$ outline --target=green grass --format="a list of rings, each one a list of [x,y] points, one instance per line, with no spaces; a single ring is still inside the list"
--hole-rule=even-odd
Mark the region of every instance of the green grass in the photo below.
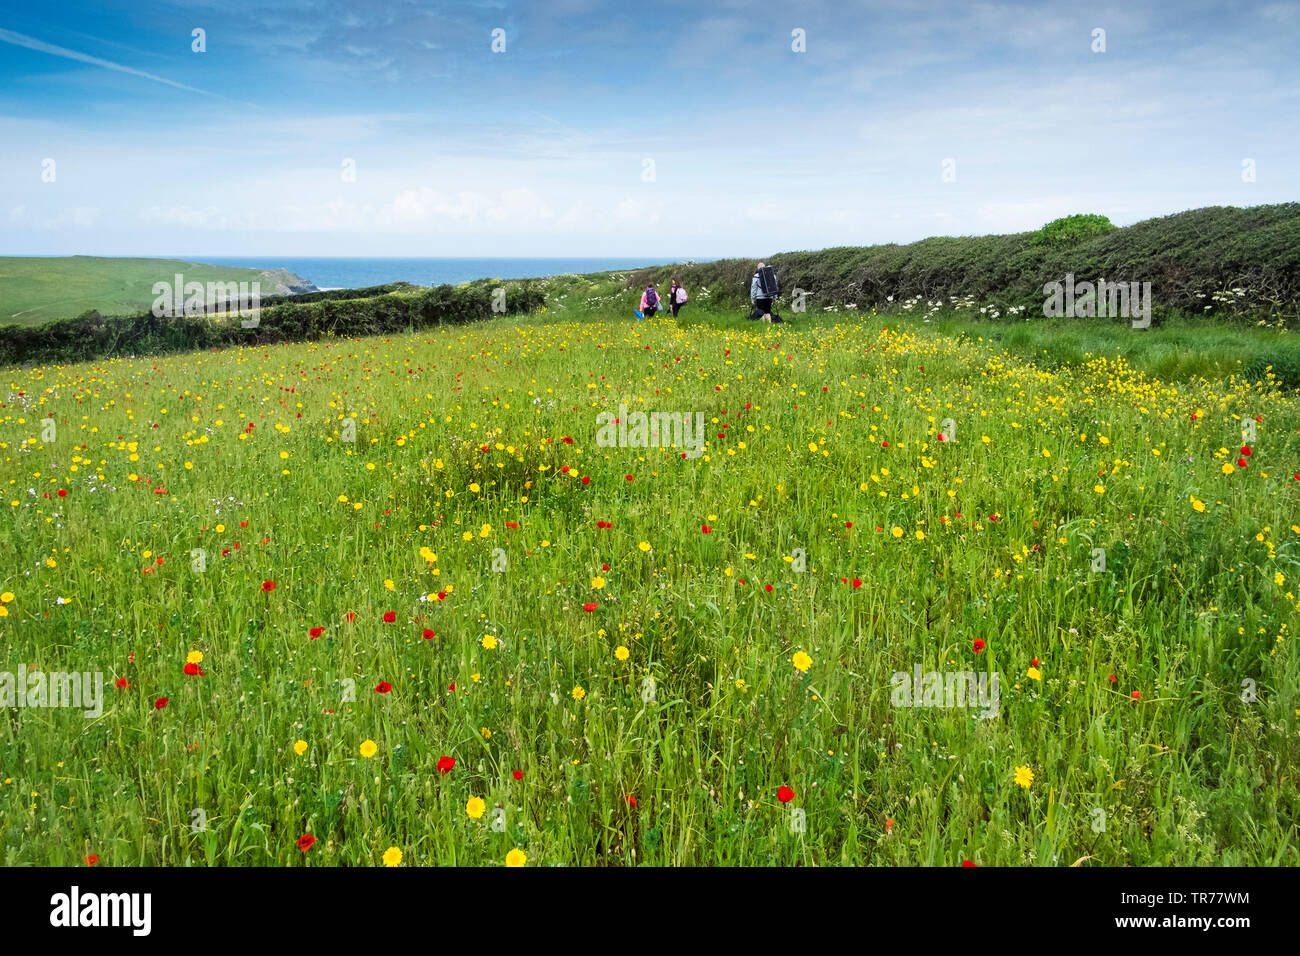
[[[434,332],[10,371],[0,422],[5,604],[0,669],[102,671],[111,685],[98,720],[68,709],[8,709],[0,727],[0,864],[75,864],[92,852],[105,864],[376,865],[391,846],[410,864],[500,865],[517,848],[531,864],[1291,865],[1297,862],[1297,583],[1300,566],[1300,398],[1231,372],[1222,348],[1290,347],[1278,330],[1078,330],[1072,339],[1032,322],[994,327],[965,318],[827,314],[769,327],[713,311],[699,289],[679,321],[633,322],[620,281],[562,279],[535,322],[497,320]],[[622,403],[652,411],[703,411],[710,428],[705,457],[683,461],[673,450],[598,447],[595,416]],[[998,672],[1001,714],[892,706],[891,675],[925,670]],[[1244,420],[1259,415],[1248,468],[1236,467]],[[202,652],[203,677],[182,672],[189,652]],[[1189,376],[1174,383],[1149,376],[1160,365]],[[344,417],[356,418],[356,442],[342,442]]]
[[[53,320],[73,317],[93,309],[107,316],[149,311],[156,298],[152,290],[155,282],[173,283],[175,274],[183,274],[186,282],[262,281],[262,296],[272,295],[274,288],[259,269],[227,267],[164,259],[74,256],[70,257],[0,257],[0,324],[36,325]]]

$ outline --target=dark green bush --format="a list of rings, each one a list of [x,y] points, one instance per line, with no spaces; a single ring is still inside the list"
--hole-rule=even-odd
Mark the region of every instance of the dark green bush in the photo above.
[[[457,324],[492,317],[494,291],[501,283],[479,282],[460,287],[443,285],[411,294],[387,294],[366,298],[326,298],[291,302],[279,297],[272,305],[262,305],[256,328],[243,328],[238,317],[156,317],[152,313],[106,318],[96,312],[39,326],[11,326],[0,328],[0,365],[65,363],[111,356],[189,351],[220,347],[310,340],[329,334],[350,337],[399,333],[445,324]],[[544,294],[527,282],[505,285],[504,314],[532,313],[545,304]]]
[[[1246,208],[1210,207],[1141,222],[1127,227],[1103,229],[1103,216],[1070,216],[1033,233],[971,237],[935,237],[904,245],[892,244],[783,253],[767,257],[779,275],[784,303],[797,287],[809,293],[806,306],[811,313],[829,305],[883,308],[919,295],[923,301],[974,296],[978,304],[1019,305],[1041,316],[1045,285],[1072,273],[1078,281],[1151,282],[1153,303],[1162,310],[1175,309],[1198,314],[1249,314],[1254,318],[1300,319],[1300,202]],[[626,285],[631,291],[654,281],[662,287],[676,274],[695,297],[701,288],[709,288],[709,300],[728,308],[745,308],[756,260],[733,259],[707,263],[647,268],[631,273]],[[1248,292],[1231,304],[1215,302],[1212,295],[1238,286]],[[1043,241],[1043,233],[1060,239]]]

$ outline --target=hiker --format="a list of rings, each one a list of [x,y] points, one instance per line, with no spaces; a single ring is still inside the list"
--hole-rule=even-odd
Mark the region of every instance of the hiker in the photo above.
[[[755,273],[751,281],[750,294],[753,309],[746,319],[755,320],[760,318],[768,322],[783,322],[782,318],[774,312],[774,303],[779,291],[779,285],[774,270],[763,262],[759,262]]]
[[[681,307],[688,302],[689,297],[685,289],[679,283],[678,279],[675,277],[672,279],[669,296],[669,303],[673,317],[676,318]]]
[[[640,300],[640,311],[647,317],[653,317],[657,310],[659,303],[659,298],[657,293],[653,284],[649,284],[646,288]]]

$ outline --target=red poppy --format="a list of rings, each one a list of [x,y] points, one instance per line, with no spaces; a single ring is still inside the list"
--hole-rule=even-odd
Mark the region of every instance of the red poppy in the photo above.
[[[701,526],[702,533],[707,534],[711,533],[712,529],[706,524]]]
[[[637,804],[637,800],[635,794],[629,794],[626,798],[628,805],[632,808],[636,808]]]
[[[126,678],[118,678],[116,682],[116,687],[119,689],[125,689],[131,686]]]
[[[455,765],[455,758],[448,756],[442,756],[438,761],[437,768],[441,774],[446,774],[451,772]]]
[[[1240,457],[1237,461],[1237,466],[1241,468],[1246,468],[1248,464],[1244,457]]]
[[[344,618],[347,622],[351,622],[355,621],[356,616],[355,612],[349,612],[351,611],[345,613]]]
[[[183,669],[185,674],[191,676],[206,676],[204,671],[199,666],[197,663],[186,662]]]
[[[1240,454],[1246,457],[1250,457],[1253,453],[1251,449],[1248,445],[1243,445],[1240,449]]]
[[[67,493],[66,489],[59,489],[57,493],[58,497],[66,497]]]
[[[630,482],[634,480],[632,475],[625,475],[625,480]]]
[[[765,591],[769,593],[773,591],[773,586],[769,584],[765,586]]]
[[[850,529],[853,527],[853,523],[850,521],[846,521],[845,524],[846,528]]]
[[[381,681],[375,688],[375,692],[382,694],[386,694],[392,691],[391,684],[385,681]]]
[[[395,612],[390,611],[383,614],[383,618],[384,622],[388,623],[392,623],[396,620],[396,616]]]
[[[1109,675],[1108,681],[1111,685],[1117,683],[1117,676],[1113,673]]]
[[[854,578],[851,583],[852,587],[856,589],[861,587],[862,582],[859,578]]]
[[[513,778],[517,781],[522,780],[524,776],[524,772],[520,770],[515,770],[512,774]]]
[[[973,862],[969,860],[965,860],[961,865],[963,867],[975,867],[978,865]]]
[[[94,866],[99,862],[99,858],[97,854],[89,854],[84,859],[85,864],[89,866]]]
[[[583,476],[581,480],[583,485],[588,485],[591,480],[589,476]]]
[[[886,832],[887,834],[891,833],[894,825],[894,821],[890,818],[886,818],[885,825]]]
[[[324,628],[322,627],[314,627],[309,630],[310,639],[315,639],[319,637],[323,634]]]
[[[795,794],[793,790],[786,785],[782,785],[777,792],[777,797],[782,804],[790,802],[794,798]]]
[[[422,636],[425,640],[429,640],[435,637],[435,632],[429,629],[425,629]]]
[[[973,642],[973,651],[977,654],[981,652],[985,648],[986,644],[984,640],[980,638],[976,638]]]
[[[297,848],[304,853],[313,845],[316,839],[312,834],[304,834],[297,842]]]
[[[455,682],[453,680],[448,687],[448,691],[455,692],[456,688]]]
[[[1141,692],[1136,690],[1131,693],[1131,698],[1135,700],[1141,700]]]
[[[263,582],[262,587],[263,592],[268,592],[274,590],[276,586],[276,582],[267,580]]]
[[[583,605],[583,610],[587,612],[592,612],[596,610],[599,606],[597,602],[588,602]]]
[[[1040,664],[1039,659],[1035,658],[1031,660],[1031,666],[1037,668]]]
[[[154,701],[154,706],[156,710],[161,710],[167,705],[168,701],[168,697],[160,697]]]

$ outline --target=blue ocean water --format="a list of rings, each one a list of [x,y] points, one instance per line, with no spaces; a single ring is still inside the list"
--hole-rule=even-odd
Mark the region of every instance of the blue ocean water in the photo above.
[[[572,273],[627,270],[649,265],[661,264],[661,260],[640,260],[613,258],[357,258],[335,257],[232,257],[184,256],[185,260],[220,265],[266,269],[284,268],[324,289],[368,287],[400,281],[426,286],[457,283],[484,278],[535,278]]]

